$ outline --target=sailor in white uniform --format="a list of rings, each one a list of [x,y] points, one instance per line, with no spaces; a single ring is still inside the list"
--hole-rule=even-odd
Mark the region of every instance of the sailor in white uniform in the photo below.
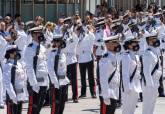
[[[24,70],[22,64],[18,61],[21,57],[21,54],[20,54],[17,46],[15,45],[11,45],[7,47],[6,50],[5,58],[7,59],[5,66],[4,64],[3,73],[3,78],[6,91],[6,98],[7,110],[7,114],[22,114],[22,102],[26,100],[26,96],[25,85],[26,75],[24,74]]]
[[[140,72],[141,63],[140,65],[139,55],[138,57],[137,53],[139,49],[139,40],[133,36],[128,36],[125,41],[123,46],[125,50],[122,55],[121,62],[121,71],[123,86],[123,93],[122,97],[123,101],[123,105],[122,114],[133,114],[135,113],[136,105],[138,101],[138,95],[142,90],[141,91],[140,77],[141,79]]]
[[[118,62],[117,53],[120,52],[121,48],[121,46],[119,42],[119,36],[117,35],[115,36],[113,36],[105,38],[104,40],[107,50],[107,52],[100,61],[99,63],[100,75],[100,79],[101,93],[101,97],[100,114],[114,114],[117,106],[117,101],[119,98],[119,93],[120,77],[119,66]]]
[[[61,35],[54,35],[53,42],[52,40],[53,49],[48,54],[48,58],[47,62],[49,74],[51,80],[52,86],[51,93],[52,97],[52,101],[51,114],[63,114],[64,109],[65,107],[65,103],[67,95],[67,89],[69,81],[69,80],[66,75],[67,71],[67,68],[66,57],[63,51],[63,47],[64,49],[66,45],[63,39],[62,40],[63,36]]]
[[[142,69],[143,73],[142,78],[143,79],[142,82],[143,100],[143,109],[142,114],[152,114],[154,113],[154,109],[158,92],[159,82],[159,80],[162,74],[161,69],[159,55],[160,57],[160,51],[159,47],[160,45],[160,41],[157,37],[157,31],[150,33],[150,35],[146,37],[146,41],[148,45],[148,50],[147,48],[145,52],[142,56]]]

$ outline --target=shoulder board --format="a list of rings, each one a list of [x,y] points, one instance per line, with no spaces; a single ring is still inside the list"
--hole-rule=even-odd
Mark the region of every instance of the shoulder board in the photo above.
[[[56,52],[58,50],[53,50],[50,52]]]
[[[27,46],[30,47],[34,46],[33,45],[33,43],[31,43]]]
[[[108,57],[108,53],[106,53],[103,55],[103,59],[104,58]]]
[[[129,51],[125,52],[122,54],[126,55],[130,53]]]
[[[149,51],[151,51],[151,49],[146,49]]]

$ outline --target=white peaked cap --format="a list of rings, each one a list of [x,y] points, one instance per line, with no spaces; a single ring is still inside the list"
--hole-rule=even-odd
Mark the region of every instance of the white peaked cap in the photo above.
[[[53,34],[53,39],[60,39],[64,36],[62,34]]]
[[[17,45],[8,45],[6,49],[6,51],[12,50],[13,49],[17,49]]]
[[[147,37],[158,36],[158,31],[157,30],[153,30],[149,33],[151,34]]]
[[[145,36],[145,38],[150,36],[150,33],[149,32],[145,30],[143,36],[144,38]]]
[[[126,37],[124,41],[125,42],[132,40],[136,39],[135,38],[133,35],[129,35],[131,36]]]
[[[106,41],[119,40],[119,35],[114,35],[116,36],[104,37],[103,40]]]
[[[42,26],[36,26],[38,27],[34,27],[28,30],[31,32],[43,32],[41,31],[45,28]]]

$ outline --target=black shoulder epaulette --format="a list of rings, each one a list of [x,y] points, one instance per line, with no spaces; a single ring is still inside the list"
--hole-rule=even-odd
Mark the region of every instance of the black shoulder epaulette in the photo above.
[[[106,53],[103,55],[103,59],[104,58],[108,57],[108,53]]]
[[[55,50],[50,51],[52,52],[56,52],[58,50],[53,49]]]
[[[31,43],[27,46],[30,47],[34,46],[33,45],[33,43]]]
[[[129,54],[131,52],[128,51],[125,53]]]

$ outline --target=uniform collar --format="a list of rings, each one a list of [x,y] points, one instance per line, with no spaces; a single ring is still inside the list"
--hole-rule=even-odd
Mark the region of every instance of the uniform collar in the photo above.
[[[160,53],[159,47],[155,48],[151,46],[149,46],[148,50],[150,50],[157,55],[161,54]]]
[[[115,54],[110,51],[107,52],[109,56],[115,57],[117,55]]]
[[[14,64],[14,59],[8,59],[7,62]]]
[[[34,41],[32,41],[34,45],[38,46],[39,44],[39,43],[33,40]]]

